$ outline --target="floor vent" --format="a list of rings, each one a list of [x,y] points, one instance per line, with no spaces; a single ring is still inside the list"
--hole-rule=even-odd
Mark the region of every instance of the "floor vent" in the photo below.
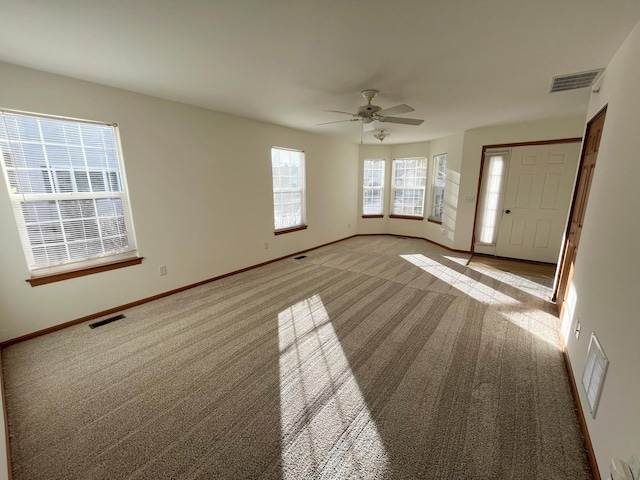
[[[293,258],[297,260],[303,259],[307,257],[306,255],[301,255]]]
[[[111,317],[88,325],[92,329],[99,327],[118,320],[125,318],[125,316],[121,314],[113,317]]]
[[[400,239],[404,240],[408,238],[408,237],[399,236],[395,236],[396,239]]]
[[[553,77],[549,93],[584,88],[593,85],[605,69],[599,69],[590,71],[564,75]]]

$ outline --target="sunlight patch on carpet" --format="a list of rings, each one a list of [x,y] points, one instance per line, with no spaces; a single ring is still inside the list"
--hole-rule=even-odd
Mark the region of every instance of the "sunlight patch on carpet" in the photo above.
[[[426,272],[447,283],[459,291],[484,304],[489,305],[516,305],[522,303],[517,300],[482,283],[472,279],[465,275],[421,254],[411,254],[407,255],[400,255],[400,257],[417,266]]]
[[[376,478],[387,469],[388,461],[386,450],[332,323],[320,296],[314,295],[280,312],[278,316],[280,359],[279,363],[282,442],[282,479],[315,478],[370,478],[374,471]]]

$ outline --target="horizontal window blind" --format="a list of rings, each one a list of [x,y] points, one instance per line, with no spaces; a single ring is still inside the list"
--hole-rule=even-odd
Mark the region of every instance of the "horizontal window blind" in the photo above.
[[[444,208],[444,199],[446,180],[446,172],[447,154],[442,154],[434,156],[434,178],[433,187],[432,208],[431,217],[441,221]]]
[[[384,179],[385,159],[365,159],[363,171],[363,215],[379,215],[383,213]]]
[[[136,247],[116,126],[112,125],[0,111],[0,147],[3,170],[24,251],[30,271],[34,274],[65,270],[65,265],[73,269],[79,262],[102,263],[107,259],[136,251]]]
[[[274,226],[276,230],[304,225],[304,189],[305,185],[304,168],[304,152],[273,147],[271,152],[272,156],[272,170],[274,213]]]
[[[393,193],[392,214],[398,215],[417,216],[423,216],[424,210],[424,200],[426,180],[426,170],[427,172],[426,157],[417,158],[395,159],[393,162]]]

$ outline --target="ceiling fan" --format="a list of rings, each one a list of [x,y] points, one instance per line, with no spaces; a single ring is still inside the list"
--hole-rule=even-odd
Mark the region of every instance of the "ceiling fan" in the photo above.
[[[384,109],[371,103],[379,92],[374,89],[365,89],[360,94],[367,100],[367,104],[358,108],[358,113],[353,113],[334,110],[325,110],[326,112],[339,113],[350,115],[352,118],[345,120],[341,120],[321,123],[317,125],[322,125],[345,122],[361,121],[363,127],[363,131],[371,131],[375,129],[373,122],[375,121],[418,126],[425,120],[396,117],[392,115],[407,113],[414,111],[413,108],[405,104],[396,105],[396,106]]]

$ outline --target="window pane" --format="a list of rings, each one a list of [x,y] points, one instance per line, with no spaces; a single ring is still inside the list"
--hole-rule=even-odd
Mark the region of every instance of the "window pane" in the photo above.
[[[424,194],[426,182],[426,158],[413,158],[411,159],[395,159],[393,165],[393,196],[392,213],[398,215],[423,216],[424,212]]]
[[[442,154],[434,157],[434,163],[433,196],[431,215],[431,217],[438,220],[442,220],[442,216],[444,205],[444,193],[446,182],[446,172],[447,154]]]
[[[305,222],[303,218],[304,204],[304,152],[272,148],[272,172],[273,188],[274,222],[275,229],[283,229],[301,225]]]
[[[135,249],[135,242],[130,236],[127,226],[131,222],[124,190],[124,180],[121,175],[115,127],[106,125],[9,113],[0,113],[0,148],[2,152],[2,166],[9,180],[8,189],[30,270],[46,267],[77,260],[90,260],[97,257]],[[96,193],[111,192],[110,198],[94,198]],[[30,198],[31,193],[39,196]]]
[[[384,174],[385,164],[384,159],[364,159],[363,178],[363,215],[378,215],[383,213]]]
[[[488,174],[486,190],[484,194],[482,216],[480,227],[479,242],[487,244],[495,244],[497,232],[497,222],[500,205],[500,196],[504,165],[506,158],[502,155],[489,155],[487,170]]]

